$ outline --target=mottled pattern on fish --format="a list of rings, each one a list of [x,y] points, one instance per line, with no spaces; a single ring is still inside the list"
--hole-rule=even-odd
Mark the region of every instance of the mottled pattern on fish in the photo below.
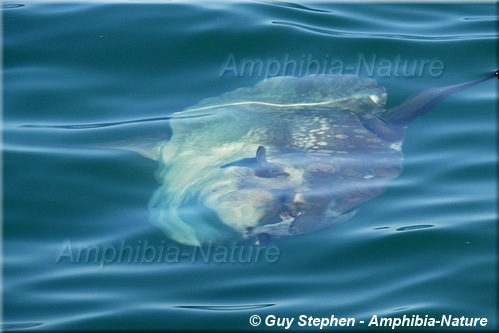
[[[360,205],[382,193],[388,183],[399,175],[402,169],[402,154],[401,149],[407,123],[427,111],[446,96],[489,78],[452,86],[425,91],[409,99],[397,107],[385,110],[386,92],[371,79],[364,79],[353,76],[317,76],[313,77],[277,77],[259,83],[253,87],[238,89],[215,98],[209,98],[182,112],[174,114],[171,121],[172,135],[169,141],[157,146],[153,155],[158,157],[161,166],[156,175],[162,184],[150,201],[151,221],[172,238],[182,243],[193,245],[233,238],[258,237],[264,235],[279,237],[309,232],[352,217]],[[208,219],[201,209],[194,211],[188,206],[194,202],[211,211]],[[257,152],[266,152],[265,159],[254,157]]]

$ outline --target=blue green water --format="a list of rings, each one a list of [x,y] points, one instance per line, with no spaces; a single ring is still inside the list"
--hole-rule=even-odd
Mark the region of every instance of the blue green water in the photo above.
[[[338,74],[357,74],[375,79],[388,90],[388,106],[393,106],[420,90],[478,79],[496,69],[497,18],[494,4],[345,5],[347,4],[268,2],[237,3],[91,4],[3,4],[3,324],[9,329],[203,329],[253,329],[248,321],[251,315],[299,318],[300,314],[317,317],[352,317],[367,323],[343,330],[366,329],[371,317],[436,316],[446,315],[488,318],[487,326],[474,328],[489,331],[497,325],[496,312],[496,82],[491,80],[452,96],[410,125],[404,147],[404,171],[381,196],[365,204],[353,219],[318,232],[276,242],[277,259],[245,263],[195,257],[192,247],[179,246],[148,222],[148,202],[158,185],[154,175],[158,164],[128,152],[81,148],[91,144],[168,131],[167,120],[131,122],[165,117],[192,105],[202,99],[252,85],[272,75],[312,75],[315,67]],[[77,247],[115,248],[143,246],[146,242],[157,250],[171,246],[189,255],[165,261],[76,262],[67,257],[68,244]],[[241,69],[242,61],[262,61],[262,72]],[[303,64],[302,73],[283,66],[290,60]],[[420,73],[411,71],[411,63],[421,69]],[[383,62],[394,65],[400,59],[399,71]],[[400,71],[405,62],[407,72]]]

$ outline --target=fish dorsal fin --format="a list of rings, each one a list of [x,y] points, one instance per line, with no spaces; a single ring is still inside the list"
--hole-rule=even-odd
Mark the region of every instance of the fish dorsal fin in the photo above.
[[[266,150],[265,147],[261,146],[259,146],[256,153],[256,160],[259,164],[263,165],[267,164],[266,154]]]
[[[480,79],[450,86],[440,87],[428,89],[410,97],[401,104],[391,108],[381,114],[380,117],[385,121],[391,124],[399,126],[407,126],[411,121],[424,114],[444,99],[449,96],[477,84],[495,77],[499,78],[499,70],[494,73],[488,75]]]

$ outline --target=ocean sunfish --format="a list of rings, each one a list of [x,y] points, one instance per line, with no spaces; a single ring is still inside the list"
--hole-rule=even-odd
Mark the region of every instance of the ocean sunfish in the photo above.
[[[354,76],[334,76],[276,77],[260,82],[253,87],[237,89],[215,98],[209,98],[192,107],[172,115],[170,122],[172,133],[170,138],[147,146],[147,153],[141,143],[111,147],[134,151],[158,161],[159,167],[156,176],[161,184],[149,202],[150,221],[172,239],[180,243],[197,246],[210,242],[252,239],[258,242],[311,232],[351,218],[363,203],[383,193],[387,184],[402,172],[402,147],[407,125],[448,96],[493,77],[496,73],[484,78],[460,84],[425,90],[409,98],[398,106],[386,109],[386,91],[373,80]]]

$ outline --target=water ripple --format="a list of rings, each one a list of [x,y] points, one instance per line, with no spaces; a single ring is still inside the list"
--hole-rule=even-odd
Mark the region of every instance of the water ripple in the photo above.
[[[2,10],[11,9],[16,9],[21,8],[25,6],[25,4],[19,4],[9,3],[7,4],[1,4],[1,7],[0,7]]]
[[[187,305],[173,306],[177,308],[194,309],[202,310],[217,311],[240,311],[258,309],[275,306],[277,304],[256,304],[252,305]]]
[[[466,17],[463,17],[462,20],[465,21],[486,21],[484,22],[491,21],[497,21],[499,18],[498,16],[470,16]]]
[[[396,231],[406,231],[422,229],[434,227],[434,225],[410,225],[412,226],[408,226],[397,228]]]
[[[369,32],[350,32],[318,27],[286,21],[272,21],[273,24],[292,27],[320,34],[323,34],[336,37],[347,38],[367,38],[386,39],[405,40],[428,41],[442,41],[465,40],[482,40],[495,39],[499,36],[496,34],[479,34],[457,35],[436,35],[428,36],[404,34],[383,33]]]
[[[208,113],[198,114],[192,114],[184,116],[180,115],[159,117],[138,119],[128,120],[123,121],[105,122],[99,123],[77,124],[68,124],[64,125],[48,124],[41,125],[31,124],[19,125],[20,128],[52,129],[67,129],[71,130],[92,129],[110,127],[114,127],[124,125],[141,123],[156,122],[170,120],[189,119],[205,117],[212,115]]]
[[[27,322],[25,323],[5,323],[1,324],[3,330],[21,330],[28,329],[43,325],[43,323],[33,323]]]
[[[313,8],[311,7],[293,3],[288,2],[276,1],[270,1],[256,0],[259,2],[266,4],[278,6],[288,8],[296,9],[300,10],[316,12],[323,13],[330,13],[331,11]]]

